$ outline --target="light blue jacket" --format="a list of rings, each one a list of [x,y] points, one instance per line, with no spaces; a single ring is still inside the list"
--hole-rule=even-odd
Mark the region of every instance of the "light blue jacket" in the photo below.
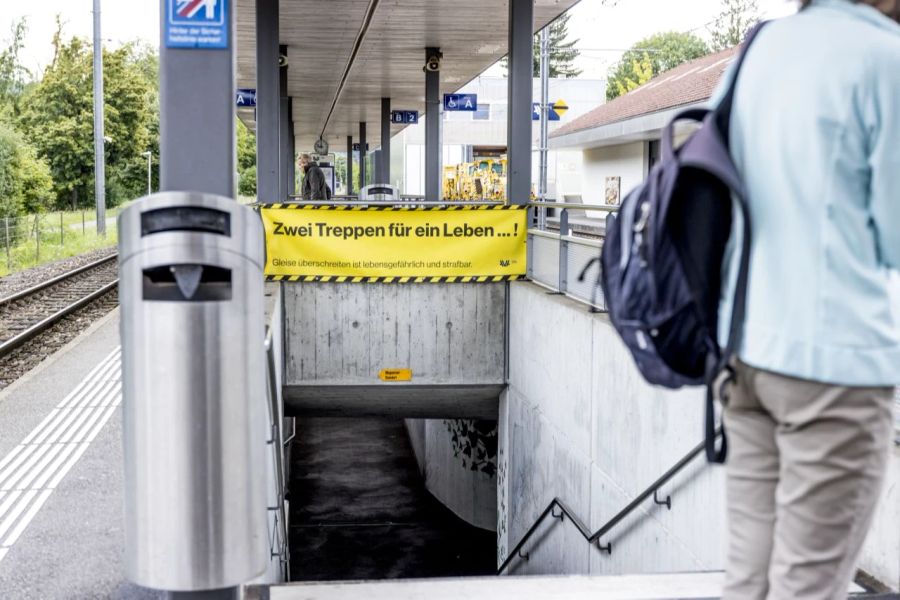
[[[900,301],[889,270],[900,269],[900,26],[873,8],[843,0],[815,0],[811,7],[796,15],[770,23],[752,45],[740,74],[731,124],[731,151],[747,186],[753,231],[747,314],[739,357],[749,365],[795,377],[842,385],[892,385],[900,383]],[[730,316],[737,255],[733,252],[725,267],[727,284],[723,288],[720,339],[724,339]],[[737,227],[731,238],[735,243],[739,235]]]

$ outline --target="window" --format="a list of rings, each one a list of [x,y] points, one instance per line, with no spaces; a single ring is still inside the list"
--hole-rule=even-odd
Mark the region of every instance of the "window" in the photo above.
[[[472,118],[474,120],[490,120],[490,104],[479,103],[475,112],[473,113]]]

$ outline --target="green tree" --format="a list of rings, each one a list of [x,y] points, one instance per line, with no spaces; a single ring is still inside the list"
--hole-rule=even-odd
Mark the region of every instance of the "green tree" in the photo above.
[[[12,24],[10,39],[6,47],[0,50],[0,115],[6,114],[15,117],[19,112],[19,100],[31,76],[29,70],[22,65],[20,59],[20,54],[27,31],[26,21],[24,17]]]
[[[579,52],[575,47],[579,40],[569,40],[568,24],[571,17],[570,13],[564,13],[549,25],[549,78],[574,78],[581,74],[581,70],[574,67],[574,60],[579,56]],[[533,47],[533,77],[540,77],[540,33],[534,36]],[[508,58],[502,58],[502,65],[504,69],[508,69]]]
[[[15,216],[26,213],[41,212],[49,207],[53,196],[53,186],[49,166],[37,156],[37,152],[10,124],[0,121],[0,217]]]
[[[54,37],[54,59],[41,80],[25,97],[21,121],[25,133],[49,163],[55,186],[57,206],[83,207],[93,203],[94,177],[92,92],[92,53],[86,41],[78,38],[63,42],[59,29]],[[107,202],[112,205],[141,194],[146,184],[146,164],[142,156],[151,141],[153,90],[144,75],[133,45],[125,45],[114,51],[104,51],[104,100],[108,194]]]
[[[759,22],[761,18],[757,0],[722,0],[722,9],[717,17],[711,30],[712,47],[715,51],[719,51],[737,46],[742,42],[749,30]]]
[[[647,75],[646,62],[650,65],[650,77],[672,69],[683,63],[709,54],[709,48],[703,40],[694,34],[671,31],[657,33],[634,44],[611,69],[608,77],[606,97],[611,100],[637,87],[634,83],[640,85],[649,79],[641,79]]]

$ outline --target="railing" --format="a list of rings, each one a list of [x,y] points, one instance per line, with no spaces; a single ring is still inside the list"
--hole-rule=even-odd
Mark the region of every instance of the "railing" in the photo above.
[[[272,331],[268,326],[265,341],[267,380],[267,390],[269,413],[269,438],[266,442],[271,449],[275,473],[275,504],[267,508],[274,518],[270,520],[274,529],[269,532],[270,558],[280,560],[285,581],[290,580],[290,559],[288,537],[288,522],[285,508],[286,500],[286,474],[284,458],[284,449],[293,439],[295,431],[285,440],[283,426],[283,411],[279,400],[274,347]]]
[[[589,305],[594,312],[606,312],[605,300],[597,284],[600,265],[597,261],[585,274],[584,278],[579,280],[580,275],[591,260],[599,257],[605,233],[605,221],[600,219],[590,219],[591,223],[576,233],[570,223],[570,210],[609,212],[617,212],[618,206],[596,205],[543,201],[527,203],[533,210],[528,236],[528,276],[531,280],[544,286],[556,293],[565,295]],[[557,231],[551,231],[548,226],[551,219],[547,213],[551,209],[560,211]]]
[[[601,545],[601,539],[606,535],[618,524],[651,496],[655,504],[664,505],[671,511],[672,503],[670,495],[663,499],[659,499],[657,494],[658,490],[682,470],[698,456],[704,452],[706,442],[701,442],[613,517],[592,534],[589,529],[561,499],[555,498],[551,501],[523,537],[509,553],[497,571],[497,575],[502,575],[508,566],[517,558],[529,560],[529,553],[522,554],[522,549],[548,516],[564,521],[567,516],[585,540],[592,545],[596,543],[599,549],[611,555],[612,551],[612,542],[608,541],[605,545]],[[716,432],[717,436],[721,434],[721,429]],[[555,512],[559,508],[559,515]]]

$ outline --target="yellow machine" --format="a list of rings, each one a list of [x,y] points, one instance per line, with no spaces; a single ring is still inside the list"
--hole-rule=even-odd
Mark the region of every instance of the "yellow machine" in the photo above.
[[[507,158],[487,158],[452,166],[444,166],[443,194],[446,200],[469,201],[491,200],[498,201],[505,199],[505,190],[507,167]]]

